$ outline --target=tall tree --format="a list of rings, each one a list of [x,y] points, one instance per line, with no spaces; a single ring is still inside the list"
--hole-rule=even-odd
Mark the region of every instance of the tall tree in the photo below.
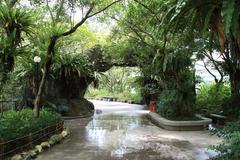
[[[0,70],[1,74],[0,79],[1,83],[0,87],[3,87],[4,84],[8,78],[8,76],[7,76],[9,72],[13,71],[15,62],[15,58],[18,54],[23,53],[24,46],[22,45],[23,37],[23,33],[26,33],[27,35],[31,33],[31,29],[34,24],[32,23],[34,22],[33,17],[31,13],[25,10],[20,8],[17,8],[13,5],[15,5],[16,1],[7,1],[8,3],[1,2],[0,5],[0,41],[1,44],[0,49]]]
[[[168,39],[167,36],[162,36],[164,31],[162,22],[164,17],[163,13],[167,11],[168,3],[164,3],[164,1],[143,1],[133,0],[124,7],[122,8],[127,8],[123,14],[114,15],[110,14],[109,16],[113,19],[117,21],[118,26],[113,32],[113,37],[116,39],[112,41],[117,43],[112,45],[118,48],[118,44],[120,47],[119,52],[123,52],[131,55],[135,60],[146,78],[152,80],[152,82],[157,82],[159,91],[166,95],[172,95],[160,100],[163,101],[168,99],[165,104],[168,105],[167,109],[172,111],[171,116],[192,116],[194,108],[194,78],[191,59],[192,51],[190,47],[186,47],[185,39],[185,34],[178,32],[178,37]],[[168,110],[164,113],[169,113]]]
[[[87,2],[83,0],[83,1],[76,2],[76,5],[81,7],[81,8],[83,12],[82,19],[76,23],[77,24],[71,26],[70,29],[69,29],[64,32],[56,34],[51,35],[46,54],[44,69],[43,75],[39,86],[38,93],[34,102],[34,106],[35,114],[36,117],[39,117],[39,111],[41,98],[43,93],[46,80],[50,70],[50,68],[53,62],[52,59],[53,54],[54,56],[55,51],[55,47],[57,43],[58,40],[63,37],[68,36],[72,34],[90,18],[95,16],[99,14],[108,9],[108,8],[121,1],[122,0],[110,1],[112,0],[100,1],[91,1]],[[53,21],[53,24],[59,21],[60,14],[64,8],[65,1],[63,0],[62,0],[60,4],[60,6],[54,18],[53,13],[49,7],[49,11]]]
[[[231,86],[231,90],[233,99],[238,100],[238,104],[234,104],[239,106],[240,92],[240,9],[239,11],[240,1],[238,0],[218,0],[220,1],[210,0],[203,1],[199,0],[195,1],[195,0],[180,0],[178,1],[173,1],[172,4],[173,7],[165,14],[167,26],[167,30],[174,31],[178,30],[185,31],[189,30],[193,31],[196,30],[206,36],[206,35],[210,38],[209,52],[212,52],[212,47],[211,43],[217,38],[219,42],[218,50],[225,62],[224,67],[229,76]],[[191,27],[188,26],[191,25]]]

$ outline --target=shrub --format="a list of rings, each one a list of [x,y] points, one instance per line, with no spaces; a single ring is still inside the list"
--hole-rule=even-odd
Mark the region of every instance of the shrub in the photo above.
[[[99,98],[107,96],[111,96],[119,98],[117,99],[120,100],[127,100],[135,102],[133,103],[141,104],[143,101],[142,97],[140,92],[138,91],[134,93],[131,93],[128,91],[127,90],[120,93],[114,93],[114,94],[110,92],[103,88],[101,89],[88,88],[90,89],[88,90],[85,97],[92,98]]]
[[[92,87],[89,87],[89,88],[85,96],[85,97],[94,98],[101,98],[102,97],[111,95],[111,93],[110,93],[105,89],[96,89]]]
[[[229,119],[234,121],[235,120],[239,119],[240,117],[240,109],[239,111],[240,98],[237,96],[232,96],[230,97],[224,101],[222,105],[223,113],[228,116]]]
[[[224,141],[220,144],[215,146],[211,146],[210,148],[215,150],[221,153],[216,159],[223,160],[239,160],[240,158],[240,123],[229,123],[229,124],[225,126],[223,130],[213,130],[212,133],[220,137],[224,137]]]
[[[170,119],[179,119],[188,118],[194,118],[195,109],[194,98],[195,98],[193,93],[192,88],[187,88],[186,86],[186,90],[180,89],[168,89],[161,91],[158,98],[156,112],[163,116],[164,117]]]
[[[197,94],[197,104],[198,110],[203,111],[203,109],[206,113],[207,114],[215,113],[219,113],[223,111],[223,109],[222,107],[225,101],[226,101],[230,98],[231,94],[231,91],[229,86],[225,84],[217,85],[212,83],[210,84],[205,84],[200,87],[200,89]]]
[[[163,90],[159,96],[159,99],[157,103],[157,105],[156,112],[165,117],[165,118],[169,118],[173,116],[177,111],[176,107],[177,103],[177,91],[175,90],[164,90],[164,92]]]
[[[129,91],[125,91],[121,93],[119,93],[116,97],[120,100],[125,100],[132,101],[137,104],[142,104],[143,99],[142,98],[141,94],[139,92],[133,93],[127,92]]]
[[[31,109],[23,109],[23,110],[16,112],[12,111],[8,111],[4,113],[3,117],[0,118],[0,138],[4,139],[6,141],[17,138],[18,137],[24,136],[30,133],[32,133],[38,131],[42,129],[47,125],[52,125],[60,121],[61,120],[61,116],[59,114],[42,109],[40,115],[39,119],[35,119],[33,112]]]

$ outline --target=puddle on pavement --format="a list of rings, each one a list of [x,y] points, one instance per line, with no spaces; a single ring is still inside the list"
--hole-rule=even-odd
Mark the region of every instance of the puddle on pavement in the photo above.
[[[116,108],[108,107],[98,107],[94,117],[88,124],[85,128],[86,138],[89,144],[97,147],[101,149],[110,153],[111,159],[131,159],[144,160],[146,159],[151,160],[151,159],[155,160],[159,159],[164,160],[164,159],[169,160],[203,160],[207,159],[216,155],[216,152],[207,150],[206,148],[194,147],[184,136],[183,131],[180,136],[177,132],[170,132],[159,128],[152,124],[146,117],[147,111],[142,110],[143,107],[136,106],[126,110],[126,106]]]
[[[219,139],[209,136],[207,131],[189,132],[168,131],[160,128],[152,124],[145,116],[148,111],[143,111],[143,106],[113,102],[95,101],[96,111],[94,117],[90,118],[72,120],[66,121],[66,125],[71,129],[71,138],[66,139],[62,144],[56,146],[50,152],[40,155],[38,159],[53,160],[51,159],[68,160],[76,159],[83,160],[205,160],[217,154],[206,149],[209,144],[216,144],[219,140]]]
[[[130,131],[149,123],[146,119],[142,118],[143,116],[144,115],[139,116],[135,115],[131,115],[113,114],[106,114],[104,115],[96,115],[89,123],[86,127],[87,137],[89,141],[96,145],[105,149],[109,149],[113,148],[116,149],[116,153],[120,153],[119,152],[123,153],[125,148],[124,144],[122,144],[127,137],[129,138],[128,133]]]

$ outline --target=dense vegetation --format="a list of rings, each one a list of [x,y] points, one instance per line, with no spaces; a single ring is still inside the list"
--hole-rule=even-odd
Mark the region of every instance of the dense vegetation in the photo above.
[[[158,1],[122,1],[76,2],[70,1],[48,2],[46,6],[43,1],[31,1],[31,3],[23,3],[11,0],[1,2],[1,64],[1,95],[8,86],[3,84],[10,83],[28,80],[23,88],[28,87],[28,91],[23,91],[26,99],[30,97],[34,103],[37,117],[41,102],[48,101],[52,102],[56,97],[65,97],[52,92],[51,87],[52,82],[59,90],[74,91],[68,95],[76,95],[83,97],[89,84],[96,81],[98,73],[109,70],[113,66],[136,66],[141,70],[143,94],[147,100],[158,100],[159,113],[168,116],[193,116],[196,106],[196,93],[195,62],[200,60],[204,62],[207,70],[209,66],[218,70],[221,75],[221,79],[214,78],[217,85],[221,86],[224,75],[229,76],[229,81],[231,92],[229,99],[229,105],[232,109],[228,114],[233,114],[236,118],[239,101],[239,31],[239,12],[236,8],[238,1],[231,0],[231,8],[226,5],[226,1],[212,2],[207,3],[203,2],[195,3],[191,0],[162,2]],[[100,20],[104,22],[117,22],[109,36],[94,34],[88,28],[86,20],[98,14],[105,11]],[[34,73],[35,65],[32,60],[34,55],[38,55],[43,59],[40,65],[41,71],[39,77]],[[82,8],[88,9],[80,20],[73,19],[73,13]],[[77,88],[80,92],[75,91],[76,80],[81,81],[81,87]],[[221,61],[215,60],[213,54],[218,54],[222,59]],[[59,87],[58,83],[64,83],[63,87]],[[50,100],[43,97],[52,97]]]
[[[106,15],[112,20],[116,20],[117,24],[113,30],[111,38],[113,43],[111,45],[112,49],[117,53],[118,58],[126,54],[133,59],[142,72],[146,86],[155,86],[153,89],[155,94],[152,98],[158,101],[158,111],[165,116],[172,117],[192,116],[198,107],[203,104],[196,103],[196,89],[197,80],[195,74],[195,62],[202,61],[207,71],[214,77],[217,89],[221,90],[222,86],[224,82],[228,83],[228,80],[225,81],[224,76],[228,76],[231,91],[229,96],[226,97],[228,102],[226,107],[229,111],[223,113],[238,117],[239,101],[239,60],[239,12],[237,8],[239,2],[234,0],[228,5],[228,1],[200,1],[196,3],[192,0],[174,1],[151,1],[145,0],[143,1],[133,0],[132,3],[121,4],[114,12],[110,12]],[[211,72],[211,68],[217,70],[221,77],[219,78]],[[215,94],[219,94],[216,90]]]
[[[71,108],[69,104],[78,99],[83,99],[88,88],[92,83],[99,89],[99,93],[103,95],[111,94],[120,98],[133,96],[130,100],[141,101],[140,94],[147,105],[152,100],[157,101],[157,112],[168,118],[192,118],[197,111],[205,114],[220,113],[229,116],[234,120],[238,119],[240,115],[239,109],[240,105],[240,19],[239,0],[152,0],[76,0],[58,0],[54,1],[42,0],[27,1],[19,0],[5,0],[0,2],[0,100],[17,98],[21,106],[28,105],[34,108],[35,117],[39,117],[40,107],[47,104]],[[196,64],[201,61],[204,67],[214,79],[214,84],[199,85],[196,75]],[[112,24],[111,32],[107,35],[91,30],[87,21],[94,17],[101,22]],[[114,66],[127,67],[135,67],[139,69],[140,74],[132,79],[129,75],[130,71],[109,70]],[[42,60],[39,65],[38,72],[33,59],[37,54]],[[212,73],[212,68],[220,74],[220,78]],[[91,88],[88,96],[96,96]]]
[[[231,94],[231,92],[230,88],[228,84],[221,84],[220,86],[213,84],[215,83],[212,83],[208,84],[202,84],[197,94],[197,110],[201,113],[208,115],[212,113],[220,114],[232,112],[231,109],[227,108],[229,107],[228,102],[230,98]]]
[[[33,133],[45,128],[47,125],[50,126],[55,124],[61,121],[62,120],[60,115],[54,112],[52,112],[45,110],[41,110],[41,114],[38,120],[37,121],[35,120],[33,111],[30,109],[23,109],[22,111],[16,112],[12,111],[8,111],[4,113],[3,117],[0,118],[0,136],[4,141],[8,141],[20,137],[25,136],[31,133]]]
[[[133,67],[129,68],[117,67],[113,67],[108,71],[102,74],[98,74],[98,78],[96,83],[94,87],[94,84],[90,86],[87,92],[86,97],[91,98],[99,99],[103,97],[116,97],[118,101],[127,101],[129,102],[142,104],[143,102],[143,91],[140,79],[139,79],[141,75],[139,69]]]
[[[1,100],[9,99],[9,93],[23,93],[14,97],[21,101],[24,104],[34,105],[35,116],[39,118],[39,107],[47,102],[53,103],[57,99],[62,101],[62,98],[83,98],[88,85],[94,80],[94,71],[106,71],[112,64],[105,60],[100,48],[96,44],[105,45],[104,35],[93,34],[86,23],[86,20],[99,14],[114,5],[117,1],[77,1],[67,1],[61,0],[52,2],[46,1],[23,1],[7,0],[0,3],[0,35],[1,49],[0,60],[1,64],[0,69],[0,78],[1,84],[0,86]],[[37,55],[41,57],[42,60],[39,65],[39,69],[37,74],[36,65],[33,61],[33,57]],[[81,15],[74,19],[76,11],[82,10]],[[57,88],[54,93],[53,87]]]
[[[238,151],[239,151],[240,147],[240,124],[239,122],[237,123],[229,123],[228,126],[227,124],[223,130],[213,130],[211,133],[223,138],[224,140],[220,145],[212,146],[210,148],[220,152],[221,154],[217,157],[214,159],[225,160],[235,160],[239,159],[240,155]]]

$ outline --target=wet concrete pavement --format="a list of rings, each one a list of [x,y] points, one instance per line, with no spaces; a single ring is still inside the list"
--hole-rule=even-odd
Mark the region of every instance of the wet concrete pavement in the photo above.
[[[145,115],[148,112],[143,110],[143,106],[115,102],[93,101],[96,109],[95,117],[89,118],[66,121],[66,125],[71,129],[71,136],[65,140],[60,144],[39,155],[37,159],[48,160],[126,160],[205,160],[216,155],[215,152],[207,150],[208,145],[219,143],[221,140],[216,137],[209,136],[208,131],[166,131],[156,126],[149,122]]]

